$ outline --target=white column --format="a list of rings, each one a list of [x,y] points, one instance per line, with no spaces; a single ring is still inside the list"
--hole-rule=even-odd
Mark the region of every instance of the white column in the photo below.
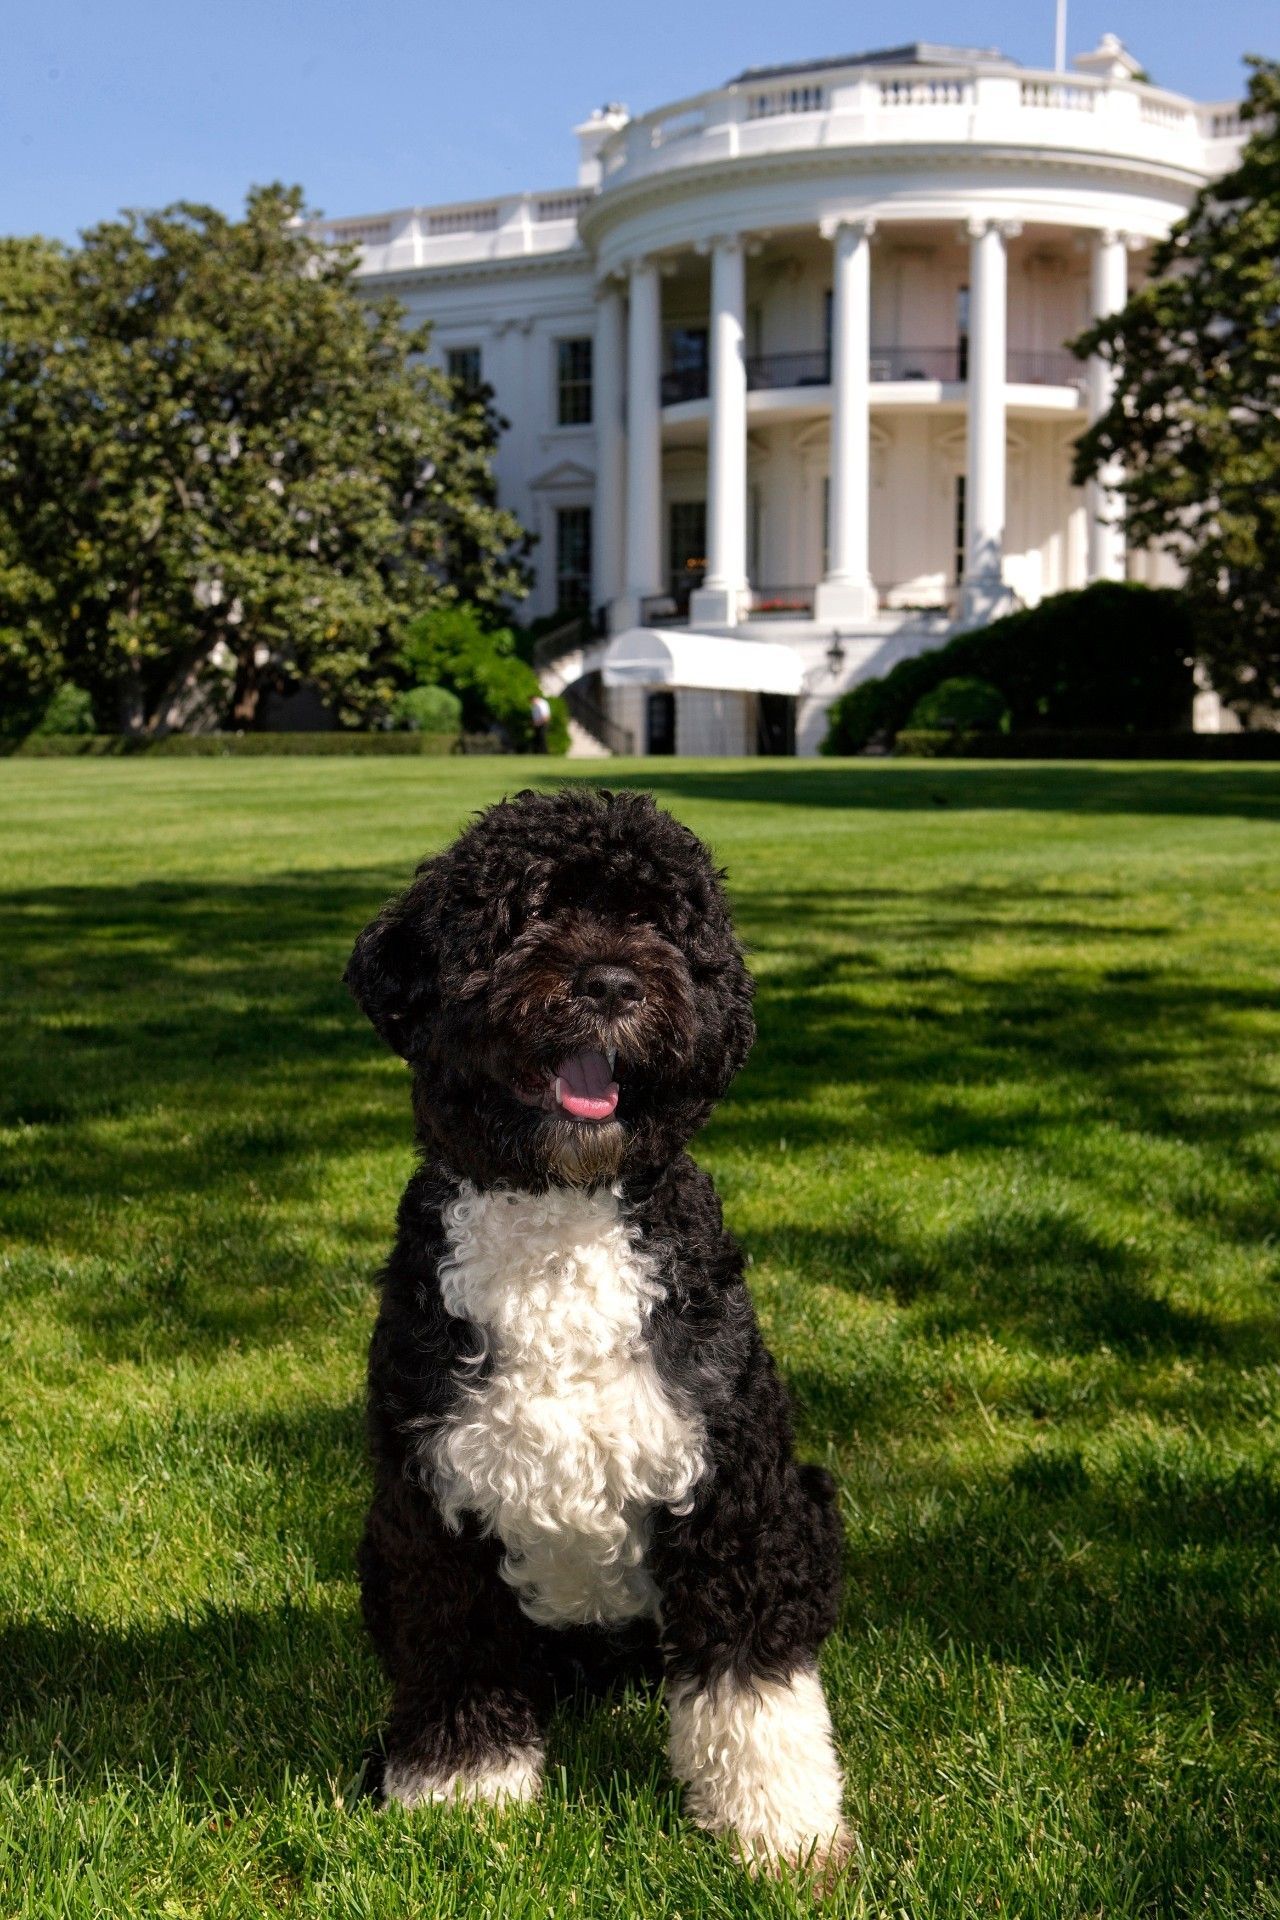
[[[631,265],[627,344],[626,547],[625,590],[610,621],[614,629],[639,623],[642,599],[662,591],[661,566],[660,280],[657,265],[642,259]]]
[[[1116,489],[1120,470],[1113,464],[1107,464],[1087,485],[1088,571],[1089,580],[1122,580],[1125,576],[1125,541],[1121,515],[1121,501]],[[1128,299],[1127,245],[1126,236],[1106,229],[1096,234],[1092,244],[1090,301],[1091,319],[1099,320],[1121,309]],[[1088,402],[1091,422],[1106,412],[1111,403],[1115,382],[1114,369],[1096,354],[1088,362]]]
[[[711,261],[710,362],[710,412],[708,442],[707,568],[703,584],[691,597],[690,620],[696,623],[735,625],[744,604],[746,584],[746,371],[744,353],[745,315],[745,266],[742,240],[734,236],[714,242]]]
[[[960,619],[964,626],[982,625],[1008,609],[1012,599],[1002,577],[1006,503],[1007,237],[1019,231],[1015,224],[981,218],[970,223],[970,327],[968,361],[968,421],[966,483],[966,570],[961,592]]]
[[[876,615],[877,599],[869,568],[870,456],[870,240],[874,221],[838,222],[834,230],[831,366],[832,403],[827,542],[829,566],[815,597],[815,620],[823,622],[863,621]]]
[[[625,481],[625,438],[623,418],[623,364],[625,352],[625,314],[621,287],[611,279],[598,287],[593,350],[593,411],[596,445],[596,480],[593,513],[592,610],[610,606],[622,594]]]

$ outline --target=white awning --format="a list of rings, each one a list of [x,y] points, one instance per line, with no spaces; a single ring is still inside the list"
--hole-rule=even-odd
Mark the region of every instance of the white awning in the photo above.
[[[605,687],[688,688],[800,695],[802,684],[802,665],[798,654],[780,643],[701,634],[684,629],[660,629],[635,627],[615,636],[604,650],[599,665]]]

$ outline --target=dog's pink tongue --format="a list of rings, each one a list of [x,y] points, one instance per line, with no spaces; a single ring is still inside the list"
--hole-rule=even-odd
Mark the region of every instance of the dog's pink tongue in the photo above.
[[[601,1051],[585,1050],[563,1060],[556,1071],[555,1094],[558,1105],[567,1113],[577,1118],[599,1120],[609,1118],[616,1108],[619,1094],[606,1057]]]

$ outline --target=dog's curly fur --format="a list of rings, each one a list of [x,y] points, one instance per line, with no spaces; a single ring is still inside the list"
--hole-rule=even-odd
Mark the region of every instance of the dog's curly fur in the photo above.
[[[360,935],[345,978],[377,1030],[410,1063],[420,1164],[404,1195],[371,1350],[368,1418],[376,1485],[360,1556],[365,1618],[394,1688],[383,1790],[408,1804],[457,1793],[496,1800],[537,1791],[544,1725],[558,1679],[601,1673],[656,1632],[672,1710],[672,1756],[694,1817],[762,1860],[824,1855],[845,1845],[837,1770],[815,1657],[836,1616],[841,1537],[830,1477],[794,1461],[788,1400],[761,1337],[713,1185],[683,1151],[745,1060],[753,1039],[752,990],[718,875],[701,841],[642,795],[571,786],[553,794],[523,793],[488,810]],[[618,1052],[616,1111],[577,1119],[561,1105],[557,1063],[585,1049]],[[591,998],[583,978],[602,963],[631,982],[625,1001]]]

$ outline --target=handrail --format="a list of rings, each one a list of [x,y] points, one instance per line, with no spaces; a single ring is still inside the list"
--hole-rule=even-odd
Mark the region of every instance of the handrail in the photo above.
[[[589,618],[586,614],[576,614],[562,625],[539,637],[534,643],[531,654],[532,666],[538,671],[548,668],[555,662],[588,643],[591,637]]]
[[[579,683],[574,682],[561,694],[571,717],[612,754],[627,758],[634,754],[634,736],[631,731],[610,718],[599,705],[581,691]]]
[[[962,342],[945,345],[871,346],[869,376],[874,383],[925,381],[963,384],[967,378],[967,349]],[[745,363],[749,391],[773,391],[831,384],[831,359],[827,349],[813,349],[747,356]],[[1084,370],[1068,348],[1008,350],[1006,377],[1012,383],[1070,386],[1079,383]],[[661,376],[661,403],[666,406],[709,397],[709,377],[707,368],[688,368]]]

